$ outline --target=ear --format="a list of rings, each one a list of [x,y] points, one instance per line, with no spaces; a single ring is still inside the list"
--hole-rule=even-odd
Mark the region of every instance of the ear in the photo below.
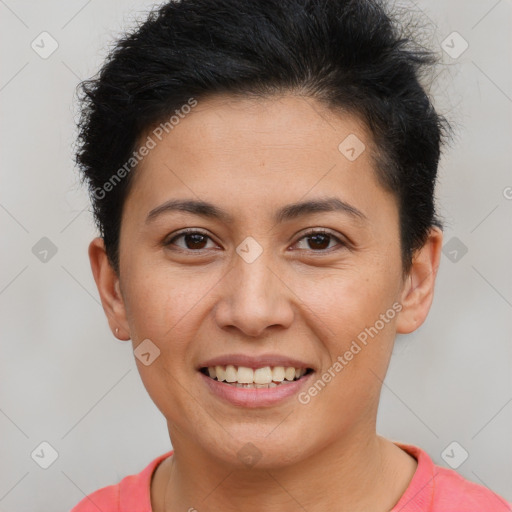
[[[410,271],[406,278],[402,289],[400,302],[402,307],[397,319],[396,328],[398,333],[403,334],[409,333],[415,330],[425,321],[431,306],[433,298],[435,281],[440,261],[443,236],[441,229],[435,226],[431,226],[426,244],[415,252]]]
[[[91,241],[88,251],[92,272],[99,292],[103,308],[107,317],[111,330],[118,339],[123,340],[129,340],[130,338],[125,306],[123,298],[121,293],[119,277],[111,266],[106,253],[103,238],[97,237]],[[116,327],[118,331],[116,334]]]

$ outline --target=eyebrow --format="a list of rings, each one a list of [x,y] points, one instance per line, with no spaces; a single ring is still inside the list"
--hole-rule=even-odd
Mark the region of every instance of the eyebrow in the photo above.
[[[289,204],[283,207],[276,212],[274,216],[274,222],[280,223],[315,213],[322,212],[340,212],[349,215],[355,219],[367,221],[367,217],[360,210],[336,197],[329,197],[329,198],[305,201]],[[204,217],[220,220],[228,224],[233,223],[234,217],[225,210],[211,203],[200,200],[187,200],[171,199],[151,210],[146,219],[147,224],[162,214],[171,211],[181,211],[190,213]]]

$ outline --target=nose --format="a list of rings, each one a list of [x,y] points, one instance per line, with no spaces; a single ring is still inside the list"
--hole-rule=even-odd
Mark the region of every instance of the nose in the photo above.
[[[279,272],[271,268],[269,258],[266,258],[265,251],[254,261],[250,264],[237,255],[233,267],[225,279],[221,295],[215,309],[215,319],[219,327],[223,329],[237,329],[247,336],[252,337],[258,337],[264,335],[265,330],[271,327],[276,328],[288,328],[292,324],[294,317],[293,299],[294,295]]]

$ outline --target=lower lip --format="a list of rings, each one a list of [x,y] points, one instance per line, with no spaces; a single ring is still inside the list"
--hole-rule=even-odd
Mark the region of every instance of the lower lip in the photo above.
[[[272,406],[298,393],[302,387],[306,385],[313,373],[312,372],[295,381],[270,388],[241,388],[212,379],[201,372],[198,372],[209,388],[214,394],[236,406],[253,408],[258,407]]]

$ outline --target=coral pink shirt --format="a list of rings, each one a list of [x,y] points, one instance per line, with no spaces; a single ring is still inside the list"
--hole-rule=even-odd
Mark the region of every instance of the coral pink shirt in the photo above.
[[[455,471],[435,465],[426,452],[415,446],[396,442],[394,443],[418,460],[417,468],[409,485],[400,499],[390,512],[512,512],[512,505],[487,488],[469,481],[465,479]],[[155,459],[138,474],[127,476],[117,484],[102,488],[87,496],[74,507],[70,512],[152,512],[150,497],[150,487],[152,474],[160,462],[173,454],[172,450]]]

